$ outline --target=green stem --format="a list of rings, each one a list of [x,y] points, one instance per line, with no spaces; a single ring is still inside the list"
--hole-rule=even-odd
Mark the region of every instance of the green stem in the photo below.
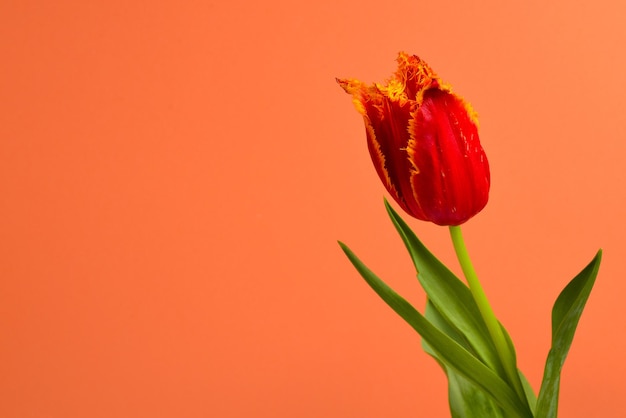
[[[488,330],[509,381],[521,399],[525,401],[526,397],[516,367],[514,354],[510,352],[509,347],[500,324],[495,315],[491,307],[473,266],[464,242],[460,226],[450,226],[450,232],[455,251],[460,264],[469,286],[472,295],[477,305]]]

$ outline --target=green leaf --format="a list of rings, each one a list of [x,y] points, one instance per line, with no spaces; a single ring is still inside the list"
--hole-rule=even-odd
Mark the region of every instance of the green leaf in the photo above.
[[[597,276],[603,251],[599,250],[594,258],[563,290],[555,302],[552,312],[552,345],[547,358],[541,387],[537,404],[536,418],[553,418],[557,417],[560,377],[562,368],[572,343],[576,328]]]
[[[385,200],[385,205],[392,221],[403,240],[411,256],[417,272],[417,277],[432,303],[436,306],[440,313],[466,338],[469,345],[477,356],[500,376],[506,380],[506,374],[497,352],[478,308],[467,285],[459,279],[426,248],[406,223]]]
[[[504,418],[505,416],[502,410],[492,398],[486,395],[484,391],[450,367],[446,366],[445,362],[440,359],[437,354],[423,338],[422,343],[424,350],[436,360],[445,372],[448,380],[449,405],[452,418]],[[467,348],[467,344],[466,340],[440,313],[429,299],[426,306],[425,315],[430,322],[457,342]]]
[[[523,388],[526,399],[531,410],[534,414],[537,401],[537,397],[529,382],[523,374],[519,369],[517,369],[519,378]],[[516,363],[515,350],[512,340],[506,329],[500,324],[502,330],[510,351],[513,355],[514,360]]]
[[[445,333],[453,338],[498,374],[505,381],[509,380],[505,372],[499,356],[473,297],[467,285],[460,280],[427,249],[410,228],[385,199],[386,209],[395,227],[403,240],[418,273],[417,277],[429,298],[429,302],[436,307],[437,312],[445,321],[446,327],[442,327],[443,322],[439,321],[435,324]],[[529,385],[524,385],[525,378],[520,375],[520,387],[524,388],[525,396],[521,401],[527,403],[530,410],[534,409],[536,398]],[[508,344],[508,350],[512,361],[511,368],[517,371],[515,349],[505,328],[500,324]]]
[[[460,345],[432,324],[411,305],[366,267],[347,246],[340,242],[342,249],[360,274],[378,295],[399,315],[425,339],[439,359],[469,381],[475,384],[498,403],[508,417],[531,418],[532,414],[527,404],[519,399],[509,385],[489,368]]]
[[[518,368],[518,370],[523,387],[529,406],[534,415],[536,409],[537,397],[532,387],[526,377],[522,373]]]

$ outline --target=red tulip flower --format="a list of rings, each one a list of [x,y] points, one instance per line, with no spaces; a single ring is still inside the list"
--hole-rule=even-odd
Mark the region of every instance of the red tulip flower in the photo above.
[[[354,104],[364,118],[369,151],[376,170],[389,193],[406,212],[416,218],[440,225],[453,226],[462,224],[482,210],[488,201],[490,178],[488,161],[479,140],[476,114],[468,103],[452,92],[450,86],[443,83],[428,65],[418,57],[400,53],[398,59],[398,69],[385,85],[375,83],[370,86],[354,79],[337,79],[340,86],[353,97]]]

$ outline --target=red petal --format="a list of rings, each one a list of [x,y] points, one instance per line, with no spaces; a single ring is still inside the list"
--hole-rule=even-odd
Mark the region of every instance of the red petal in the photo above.
[[[468,109],[461,99],[451,93],[437,89],[432,89],[425,92],[423,102],[417,111],[410,129],[412,137],[408,152],[419,171],[412,176],[411,181],[415,197],[428,220],[441,225],[457,225],[463,223],[480,211],[487,203],[490,180],[488,163],[483,149],[480,144],[476,125]]]
[[[410,137],[408,130],[411,110],[409,102],[400,103],[383,96],[378,96],[376,102],[372,101],[363,103],[367,113],[366,123],[368,127],[367,132],[368,148],[377,172],[387,189],[403,208],[410,213],[413,205],[413,194],[409,174],[413,168],[406,150]]]

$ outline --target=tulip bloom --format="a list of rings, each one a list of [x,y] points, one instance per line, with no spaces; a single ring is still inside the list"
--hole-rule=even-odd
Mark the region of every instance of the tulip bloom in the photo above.
[[[352,96],[355,106],[364,119],[365,123],[368,148],[377,173],[390,194],[407,213],[421,220],[429,221],[439,225],[454,226],[462,224],[482,210],[487,203],[490,184],[490,175],[488,161],[479,141],[476,115],[471,106],[458,96],[452,93],[450,86],[444,83],[420,57],[399,53],[397,72],[383,85],[376,83],[370,86],[353,79],[336,79],[341,87]]]

